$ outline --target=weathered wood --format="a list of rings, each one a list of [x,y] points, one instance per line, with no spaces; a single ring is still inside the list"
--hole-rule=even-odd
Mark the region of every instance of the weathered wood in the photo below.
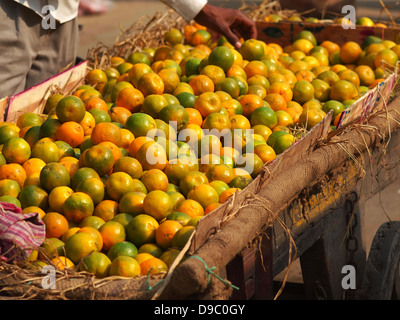
[[[240,208],[234,219],[230,220],[218,233],[213,236],[194,253],[201,257],[217,269],[221,269],[229,263],[237,253],[237,248],[242,248],[258,234],[274,219],[307,187],[324,178],[328,173],[341,166],[349,160],[353,161],[352,156],[358,157],[381,142],[382,138],[388,136],[390,132],[394,132],[400,125],[398,109],[398,98],[387,107],[387,113],[376,114],[369,120],[369,127],[359,126],[331,139],[326,145],[322,146],[293,166],[283,171],[265,187],[261,188],[258,194],[250,201],[249,205]],[[203,290],[207,287],[206,276],[204,268],[197,260],[189,258],[184,261],[175,271],[160,298],[165,299],[177,296],[184,297],[193,293],[193,290]],[[180,283],[185,281],[192,282],[192,286],[183,288]],[[185,278],[190,274],[191,278]]]

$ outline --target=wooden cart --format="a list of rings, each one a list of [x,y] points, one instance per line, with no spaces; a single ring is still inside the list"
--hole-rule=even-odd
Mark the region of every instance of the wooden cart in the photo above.
[[[225,205],[201,219],[188,249],[191,256],[172,269],[165,280],[141,278],[137,281],[138,299],[273,299],[291,288],[279,282],[277,287],[274,278],[288,268],[294,259],[300,258],[303,281],[301,296],[312,299],[387,299],[400,297],[399,271],[400,249],[399,231],[400,222],[390,221],[380,226],[367,256],[361,245],[360,212],[368,199],[400,177],[400,97],[395,97],[391,102],[365,119],[363,123],[346,125],[329,134],[330,117],[326,119],[301,141],[303,147],[290,148],[275,166],[269,166],[245,189]],[[128,280],[116,280],[111,284],[113,293],[122,295],[133,290]],[[90,293],[93,298],[103,299],[105,295],[98,292],[91,279],[82,294]],[[306,28],[306,24],[290,25],[286,38],[297,32],[297,27]],[[260,23],[259,28],[262,35],[268,25]],[[384,32],[377,29],[373,32]]]

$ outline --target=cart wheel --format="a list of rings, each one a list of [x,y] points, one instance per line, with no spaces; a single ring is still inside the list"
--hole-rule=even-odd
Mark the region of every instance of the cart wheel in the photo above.
[[[378,300],[400,299],[400,270],[399,266],[400,258],[400,221],[394,221],[392,222],[387,222],[381,225],[376,234],[372,243],[365,270],[365,275],[363,281],[363,295],[365,295],[365,299]]]

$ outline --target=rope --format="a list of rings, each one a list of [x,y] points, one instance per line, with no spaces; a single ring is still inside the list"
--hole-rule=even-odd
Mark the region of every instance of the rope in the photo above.
[[[147,290],[151,290],[159,284],[164,281],[166,280],[164,279],[162,279],[158,282],[152,287],[150,284],[150,281],[149,280],[151,272],[153,268],[152,268],[148,271],[146,279],[147,286]]]
[[[211,279],[211,275],[215,276],[218,279],[224,283],[224,284],[229,285],[234,289],[239,290],[239,287],[235,286],[219,276],[215,273],[212,271],[217,268],[215,266],[210,268],[209,268],[205,262],[201,257],[194,255],[189,258],[195,258],[202,262],[205,267],[207,274],[208,279],[208,283],[210,283]]]

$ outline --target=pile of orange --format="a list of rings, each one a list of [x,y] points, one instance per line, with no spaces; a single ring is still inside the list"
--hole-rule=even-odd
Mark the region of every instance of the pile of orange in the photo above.
[[[247,186],[267,164],[281,154],[296,141],[295,127],[310,129],[322,120],[330,110],[334,110],[334,126],[344,109],[360,96],[384,78],[381,61],[394,65],[398,59],[400,44],[370,36],[361,45],[351,41],[341,45],[326,40],[319,44],[311,32],[303,31],[297,35],[293,43],[285,47],[256,40],[245,40],[238,51],[222,38],[214,42],[206,28],[196,24],[186,26],[182,32],[174,28],[166,33],[164,46],[147,48],[124,57],[111,57],[109,68],[91,70],[86,77],[86,82],[70,95],[53,94],[47,101],[43,117],[29,112],[20,116],[15,124],[6,122],[0,123],[0,200],[11,202],[22,208],[24,213],[38,212],[46,225],[46,240],[43,247],[56,266],[62,268],[78,268],[102,277],[116,275],[129,277],[165,272],[193,233],[199,219],[217,208]]]

